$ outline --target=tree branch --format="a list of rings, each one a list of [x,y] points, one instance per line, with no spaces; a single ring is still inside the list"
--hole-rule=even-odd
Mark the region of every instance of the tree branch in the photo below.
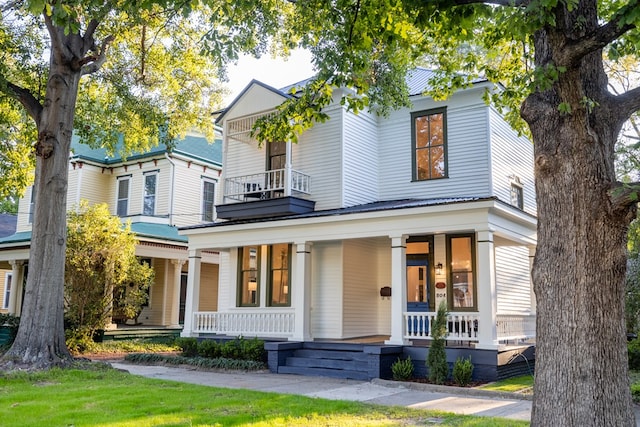
[[[620,95],[613,97],[614,107],[616,112],[618,116],[624,120],[628,119],[630,115],[639,110],[640,110],[640,87],[636,87],[629,90]]]
[[[637,204],[640,200],[640,182],[624,183],[617,182],[613,185],[611,190],[609,190],[609,196],[614,210],[621,210],[629,208],[629,207]]]
[[[615,18],[586,36],[581,38],[575,42],[568,44],[564,50],[563,55],[559,60],[559,65],[572,66],[570,65],[578,66],[581,59],[590,53],[603,48],[626,32],[634,28],[636,25],[629,24],[621,25],[621,20],[625,15],[620,12]]]
[[[8,82],[6,86],[8,95],[18,100],[22,104],[29,115],[35,121],[36,127],[39,123],[43,108],[39,101],[34,97],[32,93],[28,90],[12,83]]]
[[[104,39],[99,52],[97,56],[91,56],[87,57],[80,61],[80,65],[82,66],[81,75],[91,74],[97,72],[102,66],[106,60],[106,52],[109,45],[114,39],[114,35],[110,35]]]
[[[73,56],[69,49],[64,42],[60,34],[60,28],[56,27],[53,23],[52,19],[47,13],[43,11],[44,20],[49,33],[51,38],[52,47],[51,49],[52,53],[56,58],[56,60],[60,63],[66,62],[66,60],[70,60]]]
[[[84,35],[83,38],[85,45],[91,45],[95,42],[93,38],[96,30],[99,24],[99,21],[95,19],[92,19],[89,23],[86,30]]]

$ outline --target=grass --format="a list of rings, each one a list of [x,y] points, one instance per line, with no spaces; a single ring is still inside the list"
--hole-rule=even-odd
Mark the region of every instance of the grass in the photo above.
[[[486,426],[527,426],[526,422],[494,418],[459,415],[397,407],[388,407],[354,402],[338,401],[244,390],[215,388],[139,377],[105,367],[101,369],[85,370],[75,369],[30,373],[21,372],[0,374],[0,418],[3,427],[30,426],[92,426],[96,427],[193,426],[424,426],[430,425],[475,427]]]
[[[523,392],[528,390],[533,387],[533,376],[529,375],[525,375],[523,376],[515,377],[490,383],[479,387],[480,389],[493,391],[514,392]]]

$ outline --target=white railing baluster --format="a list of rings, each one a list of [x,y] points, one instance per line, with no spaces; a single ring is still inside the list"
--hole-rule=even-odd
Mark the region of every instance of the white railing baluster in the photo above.
[[[269,312],[245,311],[236,313],[204,312],[194,312],[194,332],[199,333],[210,333],[234,335],[253,334],[261,336],[288,337],[293,335],[294,315],[293,309]]]

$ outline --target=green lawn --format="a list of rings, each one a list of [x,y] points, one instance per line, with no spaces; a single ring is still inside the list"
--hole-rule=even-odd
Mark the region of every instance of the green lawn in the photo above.
[[[108,368],[98,370],[55,370],[37,373],[0,373],[0,424],[5,427],[20,426],[74,427],[87,426],[109,427],[122,426],[140,427],[149,426],[363,426],[525,426],[529,423],[501,419],[456,415],[394,407],[378,406],[354,402],[336,401],[253,391],[217,388],[142,378]]]
[[[513,392],[524,392],[531,389],[533,386],[533,382],[534,380],[532,375],[525,375],[523,376],[515,377],[490,383],[479,387],[481,389],[494,391]]]

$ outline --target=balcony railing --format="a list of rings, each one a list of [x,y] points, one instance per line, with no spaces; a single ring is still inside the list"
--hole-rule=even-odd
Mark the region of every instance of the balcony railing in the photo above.
[[[225,200],[245,201],[253,199],[268,199],[280,197],[289,196],[295,193],[306,194],[310,194],[310,176],[298,171],[291,169],[279,169],[266,171],[262,173],[233,177],[225,179],[224,188],[224,194]]]
[[[268,311],[244,311],[235,313],[209,312],[194,312],[194,327],[193,332],[200,333],[210,333],[230,335],[289,337],[294,334],[295,316],[293,310],[272,310]]]

